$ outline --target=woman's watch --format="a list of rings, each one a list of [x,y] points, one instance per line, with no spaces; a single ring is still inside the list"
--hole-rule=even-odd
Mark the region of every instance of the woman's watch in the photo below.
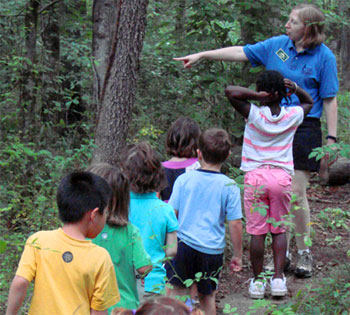
[[[330,139],[334,141],[335,142],[337,142],[337,137],[331,135],[327,135],[326,138],[326,139]]]

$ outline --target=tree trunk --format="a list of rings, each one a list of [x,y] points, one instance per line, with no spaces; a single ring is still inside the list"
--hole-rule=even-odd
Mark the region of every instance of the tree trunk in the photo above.
[[[111,164],[118,164],[120,153],[124,146],[127,137],[132,108],[135,97],[136,82],[140,55],[144,38],[148,0],[127,0],[107,1],[95,0],[93,6],[93,56],[95,61],[94,96],[97,106],[97,123],[95,140],[97,147],[94,152],[93,162],[107,162]]]
[[[46,9],[46,14],[42,18],[42,30],[41,37],[43,41],[44,53],[44,58],[43,62],[45,69],[42,75],[42,95],[41,118],[43,122],[51,122],[54,124],[57,122],[55,110],[56,104],[59,100],[59,90],[57,87],[57,77],[59,73],[60,57],[60,44],[59,21],[59,7],[62,3],[55,3],[55,4]]]
[[[340,86],[342,91],[350,91],[350,26],[347,24],[343,24],[340,31],[340,39],[338,42],[339,46],[340,60],[340,66],[339,64],[341,78],[340,82]],[[348,0],[340,0],[339,3],[339,13],[348,18],[350,15],[350,4]]]
[[[350,182],[350,159],[348,159],[341,157],[334,164],[330,166],[328,173],[329,174],[328,183],[330,185],[334,185],[338,186],[339,185],[343,185]]]
[[[29,139],[32,140],[36,123],[35,114],[36,98],[36,94],[35,90],[36,84],[35,72],[33,70],[36,63],[36,47],[37,33],[38,9],[41,1],[35,0],[31,0],[27,2],[25,9],[25,55],[26,59],[24,61],[21,81],[20,100],[20,113],[22,129],[22,135],[29,135]]]

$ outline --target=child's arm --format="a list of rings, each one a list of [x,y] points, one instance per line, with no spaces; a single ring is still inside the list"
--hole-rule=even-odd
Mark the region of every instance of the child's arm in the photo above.
[[[264,100],[264,99],[268,100],[271,98],[271,94],[266,92],[257,92],[253,90],[239,86],[229,86],[225,89],[225,93],[231,104],[243,117],[247,118],[249,114],[250,110],[250,104],[247,100]]]
[[[18,314],[18,312],[21,306],[26,295],[27,289],[29,284],[28,280],[20,276],[15,276],[12,282],[9,292],[8,299],[8,303],[6,313],[6,315],[11,315]]]
[[[171,232],[166,234],[166,244],[165,252],[167,257],[175,257],[177,252],[177,232],[175,231]]]
[[[242,228],[241,219],[237,220],[228,221],[229,228],[231,240],[234,250],[234,255],[231,260],[230,267],[231,270],[235,272],[241,271],[242,267]]]
[[[313,100],[311,96],[305,90],[300,87],[294,82],[288,79],[284,79],[285,87],[289,89],[290,93],[293,94],[293,93],[299,98],[300,104],[300,105],[303,109],[304,113],[304,118],[309,113],[313,105]]]
[[[152,265],[148,265],[137,269],[136,270],[142,277],[143,279],[153,268],[153,266]]]

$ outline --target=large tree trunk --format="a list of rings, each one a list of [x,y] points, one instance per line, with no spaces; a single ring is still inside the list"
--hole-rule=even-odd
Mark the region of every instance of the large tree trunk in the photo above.
[[[107,162],[114,165],[118,163],[120,153],[124,147],[128,132],[129,124],[131,117],[131,112],[135,97],[135,92],[139,60],[145,32],[147,0],[127,0],[108,1],[95,0],[93,6],[93,56],[95,60],[94,97],[96,103],[97,115],[96,142],[97,147],[94,152],[93,162]]]

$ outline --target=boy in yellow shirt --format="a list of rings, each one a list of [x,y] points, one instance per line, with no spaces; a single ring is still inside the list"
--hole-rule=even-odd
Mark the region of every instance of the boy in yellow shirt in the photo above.
[[[28,238],[15,276],[12,282],[8,298],[7,315],[17,314],[24,300],[29,283],[35,278],[34,291],[30,305],[29,314],[76,314],[107,314],[107,309],[120,300],[114,269],[110,256],[106,250],[94,244],[85,238],[95,238],[102,230],[106,221],[106,207],[111,195],[111,188],[105,180],[94,174],[87,172],[74,172],[63,178],[58,189],[57,200],[59,216],[63,223],[62,228],[50,231],[39,231]]]

